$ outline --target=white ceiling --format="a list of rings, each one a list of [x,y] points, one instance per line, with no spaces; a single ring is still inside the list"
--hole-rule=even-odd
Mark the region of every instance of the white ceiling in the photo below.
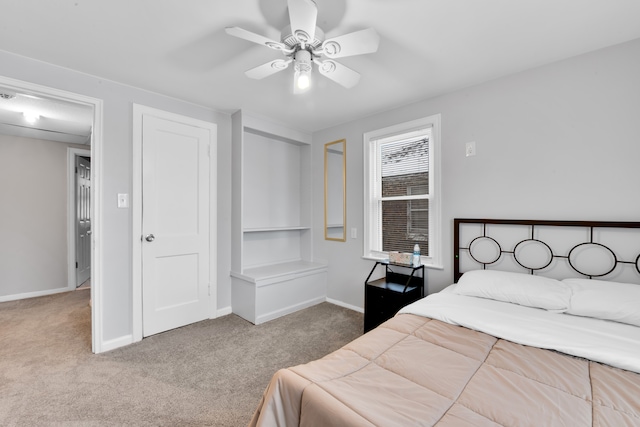
[[[88,145],[91,141],[91,137],[93,117],[93,109],[89,106],[77,104],[57,99],[48,98],[37,94],[16,91],[9,88],[0,87],[0,134],[10,135],[61,142]],[[28,115],[34,116],[35,120],[31,122],[27,119]]]
[[[0,49],[227,112],[243,108],[307,131],[315,131],[395,107],[640,37],[640,0],[318,0],[318,26],[330,37],[370,27],[375,28],[382,38],[377,53],[339,59],[341,63],[363,74],[360,83],[352,89],[346,89],[314,72],[313,90],[301,95],[293,95],[292,68],[259,81],[246,78],[244,71],[281,56],[278,52],[225,34],[224,27],[238,26],[277,40],[281,29],[288,24],[286,0],[193,0],[184,1],[153,0],[0,0],[2,15],[0,30]]]

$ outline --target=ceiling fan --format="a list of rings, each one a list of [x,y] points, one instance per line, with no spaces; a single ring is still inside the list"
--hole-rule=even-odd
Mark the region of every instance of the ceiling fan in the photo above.
[[[303,93],[310,87],[312,67],[314,63],[321,74],[347,88],[355,86],[359,81],[360,77],[359,73],[332,59],[376,52],[379,44],[379,36],[373,27],[324,40],[324,32],[316,26],[317,16],[317,6],[314,0],[287,0],[290,20],[290,25],[282,29],[280,42],[268,38],[239,27],[228,27],[224,30],[230,35],[281,51],[284,55],[285,59],[276,59],[244,72],[249,77],[255,79],[261,79],[286,69],[292,62],[295,71],[294,80],[294,93]]]

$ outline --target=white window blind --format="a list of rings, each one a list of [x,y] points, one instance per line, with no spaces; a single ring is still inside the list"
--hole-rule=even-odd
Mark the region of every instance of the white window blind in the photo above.
[[[419,138],[385,143],[381,146],[381,155],[382,177],[400,175],[404,175],[412,173],[428,172],[429,168],[429,150],[428,137],[423,137]]]

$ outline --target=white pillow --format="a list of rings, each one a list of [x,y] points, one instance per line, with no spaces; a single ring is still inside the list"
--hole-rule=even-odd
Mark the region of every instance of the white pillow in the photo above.
[[[458,294],[485,298],[537,308],[562,312],[570,306],[571,290],[567,285],[557,280],[529,274],[507,272],[492,270],[473,270],[463,274],[453,292]]]
[[[570,278],[562,281],[572,289],[572,294],[570,306],[566,313],[579,316],[590,317],[614,321],[633,325],[640,326],[640,285],[589,279]]]

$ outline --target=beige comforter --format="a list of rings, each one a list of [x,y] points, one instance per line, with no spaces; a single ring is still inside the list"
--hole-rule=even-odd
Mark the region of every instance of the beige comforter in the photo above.
[[[401,314],[360,338],[320,360],[278,371],[271,380],[250,425],[267,427],[284,426],[440,426],[640,426],[640,375],[560,353],[512,343],[483,333],[410,314]]]

